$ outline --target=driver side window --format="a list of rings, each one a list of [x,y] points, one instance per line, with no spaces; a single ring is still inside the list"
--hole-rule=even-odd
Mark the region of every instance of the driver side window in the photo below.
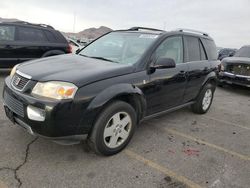
[[[170,37],[168,38],[159,45],[155,52],[155,55],[156,59],[161,58],[170,58],[174,60],[176,64],[184,63],[183,62],[183,44],[181,35],[176,37]]]

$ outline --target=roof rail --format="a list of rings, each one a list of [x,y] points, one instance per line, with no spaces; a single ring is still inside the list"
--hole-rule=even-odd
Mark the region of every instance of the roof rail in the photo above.
[[[133,31],[146,30],[152,31],[165,32],[164,30],[161,30],[153,28],[141,27],[133,27],[127,30]]]
[[[207,33],[200,31],[189,29],[179,28],[174,31],[184,32],[188,32],[191,33],[200,34],[205,36],[209,36],[208,33]]]
[[[51,26],[46,24],[35,24],[23,21],[15,21],[13,22],[6,22],[9,23],[16,23],[20,24],[18,23],[22,24],[34,26],[42,27],[46,28],[55,29]]]

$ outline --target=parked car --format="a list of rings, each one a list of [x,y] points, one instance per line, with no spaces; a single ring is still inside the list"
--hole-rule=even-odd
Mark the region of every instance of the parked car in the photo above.
[[[76,53],[77,51],[82,49],[84,46],[78,42],[73,39],[69,38],[67,38],[69,45],[71,45],[72,51],[72,53]]]
[[[143,120],[191,105],[192,109],[195,113],[202,114],[206,113],[211,106],[216,85],[219,63],[215,43],[207,34],[183,29],[169,32],[147,28],[136,27],[126,30],[114,31],[104,35],[84,48],[76,55],[64,55],[36,60],[18,65],[13,69],[10,76],[6,78],[3,94],[3,99],[7,117],[13,122],[25,128],[29,133],[51,139],[57,142],[66,143],[77,143],[82,139],[87,139],[90,146],[97,153],[105,155],[112,155],[122,150],[129,142],[138,124]]]
[[[250,45],[248,46],[244,46],[237,51],[233,57],[229,57],[222,60],[221,65],[219,76],[219,86],[223,85],[223,83],[234,84],[243,86],[248,87],[250,87]]]
[[[226,48],[221,49],[218,53],[218,60],[220,60],[220,61],[225,58],[227,57],[231,57],[234,56],[234,55],[236,51],[236,49]]]
[[[22,62],[29,60],[38,59],[36,58],[46,57],[68,53],[71,53],[71,49],[67,41],[61,33],[50,26],[42,24],[33,24],[25,22],[5,22],[0,24],[0,68],[11,68],[15,65]]]

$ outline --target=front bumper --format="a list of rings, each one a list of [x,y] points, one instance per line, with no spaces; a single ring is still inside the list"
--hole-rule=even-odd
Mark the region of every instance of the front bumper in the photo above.
[[[63,101],[44,99],[39,99],[27,94],[17,91],[13,89],[10,83],[10,77],[6,77],[3,93],[3,97],[4,105],[6,109],[6,114],[12,122],[19,125],[27,130],[31,134],[36,135],[57,141],[59,142],[80,140],[86,138],[88,130],[81,126],[80,127],[82,114],[81,104],[72,100],[61,100]],[[45,120],[41,122],[32,120],[28,118],[27,108],[30,105],[40,109],[44,110],[45,114]]]
[[[219,77],[218,75],[219,81],[220,83],[224,83],[233,84],[239,85],[247,87],[250,87],[250,76],[238,75],[227,72],[219,72]]]

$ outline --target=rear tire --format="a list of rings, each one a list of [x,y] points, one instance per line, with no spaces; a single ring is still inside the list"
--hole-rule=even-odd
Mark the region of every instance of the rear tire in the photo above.
[[[110,104],[102,111],[94,125],[92,132],[88,140],[89,145],[94,152],[98,154],[107,155],[112,155],[117,153],[124,149],[131,139],[135,130],[136,126],[136,113],[133,107],[127,103],[122,101],[115,101]]]
[[[202,114],[206,113],[209,109],[212,103],[215,89],[215,86],[210,83],[209,83],[205,85],[199,94],[197,98],[196,104],[195,102],[191,107],[193,112],[198,114]]]

